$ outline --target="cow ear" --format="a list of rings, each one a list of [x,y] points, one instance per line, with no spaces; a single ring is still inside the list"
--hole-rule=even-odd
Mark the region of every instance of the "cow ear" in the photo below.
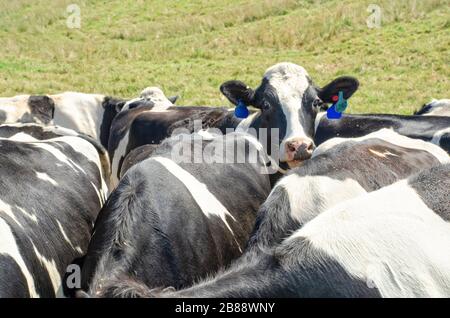
[[[339,77],[334,80],[319,90],[319,96],[321,100],[327,103],[333,103],[333,96],[339,95],[339,91],[343,91],[343,95],[344,99],[349,99],[359,87],[359,83],[356,78],[347,76],[342,76],[344,77]]]
[[[119,99],[113,98],[115,97],[106,96],[103,101],[102,104],[103,108],[106,110],[112,110],[118,113],[121,111],[126,102],[125,100]]]
[[[233,81],[228,81],[224,83],[220,86],[220,90],[222,93],[232,104],[237,105],[240,100],[247,105],[254,105],[254,90],[252,89],[244,83],[236,80],[231,80]]]
[[[55,105],[54,100],[45,95],[43,96],[30,96],[28,102],[32,113],[36,115],[44,124],[48,124],[54,119]]]
[[[174,95],[176,96],[172,96],[168,97],[168,100],[173,104],[175,104],[179,97],[179,95]]]

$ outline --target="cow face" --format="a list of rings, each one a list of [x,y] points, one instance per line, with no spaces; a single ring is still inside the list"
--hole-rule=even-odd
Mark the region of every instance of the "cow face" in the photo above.
[[[267,128],[269,135],[272,128],[279,128],[280,161],[287,163],[291,166],[295,166],[305,160],[310,158],[315,147],[313,141],[315,117],[320,110],[326,109],[326,103],[332,103],[332,97],[340,91],[344,92],[344,98],[348,99],[358,89],[358,81],[351,77],[339,77],[322,88],[315,86],[305,69],[298,65],[290,63],[280,63],[269,68],[264,75],[262,82],[255,91],[240,81],[230,81],[221,85],[221,91],[235,106],[240,100],[246,104],[259,108],[261,112],[259,128]]]

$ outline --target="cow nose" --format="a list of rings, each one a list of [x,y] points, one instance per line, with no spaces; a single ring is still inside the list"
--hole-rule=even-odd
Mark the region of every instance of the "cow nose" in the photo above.
[[[302,161],[311,158],[312,154],[313,151],[315,147],[313,142],[311,140],[303,139],[296,139],[286,142],[286,147],[287,157],[291,160],[295,160]]]

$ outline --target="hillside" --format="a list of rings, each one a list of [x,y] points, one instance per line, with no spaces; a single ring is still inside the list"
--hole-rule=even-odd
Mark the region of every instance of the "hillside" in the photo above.
[[[386,112],[407,114],[431,98],[449,98],[450,60],[450,0],[377,0],[311,1],[281,0],[243,0],[197,1],[163,0],[148,1],[138,0],[89,1],[73,0],[13,0],[0,0],[0,96],[9,96],[21,93],[53,93],[69,90],[104,93],[124,97],[134,97],[143,87],[156,85],[162,87],[168,95],[181,94],[180,105],[228,105],[218,90],[218,86],[227,79],[241,79],[254,86],[258,84],[265,69],[276,62],[290,61],[304,66],[318,85],[323,85],[336,76],[344,74],[356,76],[361,81],[361,87],[350,103],[351,112]],[[71,29],[66,26],[66,6],[74,2],[81,8],[81,29]],[[367,10],[369,3],[376,3],[382,8],[381,28],[368,28],[366,21],[370,14]]]

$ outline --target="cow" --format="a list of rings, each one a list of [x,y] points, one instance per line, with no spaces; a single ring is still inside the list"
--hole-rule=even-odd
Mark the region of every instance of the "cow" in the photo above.
[[[442,99],[438,100],[434,99],[432,101],[428,103],[423,105],[419,110],[414,112],[414,115],[433,116],[450,116],[450,99]]]
[[[107,149],[108,144],[109,132],[112,120],[127,101],[99,94],[88,94],[76,92],[65,92],[60,94],[39,96],[25,95],[20,95],[10,98],[0,98],[0,123],[8,124],[15,123],[37,123],[47,125],[53,124],[71,129],[92,137],[97,140]]]
[[[271,187],[268,174],[276,170],[276,162],[266,155],[262,146],[254,136],[242,133],[223,135],[211,132],[206,135],[200,134],[174,136],[166,140],[153,150],[150,157],[138,163],[129,169],[108,199],[95,224],[95,230],[82,269],[82,291],[77,292],[78,296],[106,297],[121,296],[123,285],[136,279],[151,287],[164,286],[174,286],[178,288],[188,286],[198,279],[212,273],[227,265],[241,254],[252,230],[258,208],[269,194]],[[227,159],[222,162],[209,159],[225,152]],[[180,149],[186,149],[183,160],[175,159]],[[214,148],[223,150],[215,153]]]
[[[220,86],[220,90],[229,101],[235,105],[240,102],[257,109],[247,118],[238,118],[234,115],[234,111],[223,107],[171,107],[160,109],[154,109],[151,105],[138,107],[121,112],[115,119],[112,126],[108,148],[112,164],[112,177],[113,183],[117,184],[120,174],[121,165],[126,155],[133,149],[146,144],[157,144],[171,135],[178,128],[183,128],[191,132],[209,128],[219,129],[224,133],[235,130],[244,131],[250,128],[267,135],[267,139],[276,141],[268,143],[266,151],[275,158],[275,147],[279,149],[280,159],[284,168],[296,166],[305,160],[310,158],[313,150],[314,123],[317,113],[341,91],[346,99],[350,98],[358,88],[359,83],[355,78],[347,76],[340,77],[321,88],[315,85],[306,70],[297,64],[283,62],[275,65],[267,69],[258,88],[254,90],[241,81],[233,80],[225,82]],[[201,121],[200,125],[195,125],[195,121]]]
[[[273,247],[262,250],[251,248],[228,269],[189,288],[179,291],[155,289],[151,290],[137,283],[136,289],[141,297],[215,297],[226,298],[338,297],[450,297],[450,200],[450,164],[446,163],[426,169],[404,180],[340,203],[322,213]],[[259,235],[270,242],[272,234],[265,229]]]
[[[347,138],[356,137],[360,137],[383,128],[390,128],[402,135],[412,138],[420,139],[434,143],[450,153],[450,117],[440,116],[433,116],[381,114],[345,114],[338,120],[332,119],[328,119],[324,112],[320,112],[316,119],[315,126],[315,134],[314,141],[317,146],[325,141],[335,137],[342,137]]]
[[[109,172],[104,170],[104,164],[108,164],[108,157],[105,149],[91,138],[63,128],[45,127],[35,124],[0,125],[0,148],[2,152],[0,159],[0,242],[0,297],[52,297],[65,295],[64,290],[63,278],[66,274],[66,267],[86,252],[96,216],[106,200],[107,189],[105,176]]]

